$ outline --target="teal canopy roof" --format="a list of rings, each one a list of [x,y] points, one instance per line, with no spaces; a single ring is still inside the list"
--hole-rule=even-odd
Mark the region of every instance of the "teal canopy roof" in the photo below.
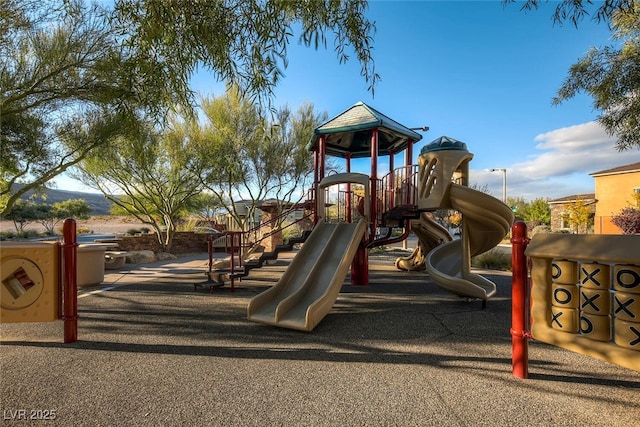
[[[346,157],[349,152],[352,158],[367,157],[371,156],[370,148],[372,129],[378,129],[378,155],[387,155],[391,151],[398,153],[406,148],[410,140],[414,143],[422,139],[421,135],[397,122],[362,102],[358,102],[345,111],[316,128],[307,149],[312,150],[316,148],[322,135],[326,136],[326,154],[337,157]]]
[[[433,151],[452,150],[468,151],[467,146],[464,142],[459,141],[453,138],[445,136],[440,136],[442,137],[437,138],[426,145],[422,148],[421,153],[422,154]]]

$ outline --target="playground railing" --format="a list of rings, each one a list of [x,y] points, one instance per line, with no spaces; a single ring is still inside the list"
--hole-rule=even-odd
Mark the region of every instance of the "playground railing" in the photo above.
[[[282,212],[278,215],[260,224],[245,231],[226,231],[222,237],[211,236],[208,243],[209,259],[209,274],[212,271],[214,243],[221,239],[225,239],[225,251],[230,254],[230,267],[232,275],[236,268],[242,268],[243,263],[247,254],[257,245],[274,234],[297,224],[312,217],[314,212],[308,208],[313,206],[314,200],[306,200],[305,202],[299,203]],[[267,227],[272,227],[276,224],[282,223],[290,214],[300,209],[304,209],[308,211],[299,218],[290,222],[284,226],[265,233],[258,234],[259,231]]]
[[[362,185],[351,183],[342,183],[330,186],[324,189],[325,203],[322,216],[324,222],[352,222],[363,215],[364,195],[364,189]]]
[[[376,196],[379,201],[381,208],[378,213],[379,220],[382,214],[400,206],[417,206],[417,196],[419,168],[418,165],[409,165],[394,169],[394,170],[378,180],[378,187],[376,190]]]

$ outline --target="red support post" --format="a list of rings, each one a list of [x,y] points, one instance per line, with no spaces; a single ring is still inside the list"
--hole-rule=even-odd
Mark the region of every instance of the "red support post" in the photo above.
[[[409,168],[413,163],[413,147],[414,143],[410,138],[408,141],[407,147],[405,151],[405,164],[408,177],[411,172],[411,168]],[[402,201],[403,204],[416,204],[417,200],[407,192],[406,192],[405,196],[405,200]],[[410,227],[410,222],[408,222],[408,223]]]
[[[313,195],[314,211],[313,220],[314,226],[318,221],[318,210],[319,208],[317,202],[318,202],[319,178],[319,152],[320,148],[316,147],[313,158],[314,164],[314,170]]]
[[[378,152],[378,128],[372,129],[371,138],[371,155],[370,198],[370,210],[371,234],[368,241],[371,242],[375,239],[375,233],[377,225],[377,180]]]
[[[318,185],[316,186],[317,192],[321,191],[319,188],[319,183],[324,179],[325,175],[326,151],[326,136],[322,135],[319,140],[319,144],[318,151],[319,149],[318,166]],[[318,206],[317,202],[319,198],[318,194],[316,192],[316,224],[318,220],[319,212],[323,212],[322,216],[324,219],[324,212],[325,206]]]
[[[210,279],[211,271],[212,273],[213,261],[213,254],[214,250],[213,243],[213,235],[209,235],[207,240],[208,254],[208,272],[209,276],[206,278]]]
[[[63,312],[64,330],[64,343],[73,343],[77,341],[78,331],[77,287],[77,250],[76,221],[70,218],[64,220],[63,229],[63,244],[62,242],[64,265],[64,290],[63,294],[64,302]]]
[[[525,250],[530,240],[527,237],[527,231],[526,224],[520,221],[513,223],[511,240],[512,248],[512,326],[510,331],[512,336],[512,373],[515,377],[523,379],[528,378],[528,342],[529,334],[527,322],[528,300],[527,296],[528,292],[528,277],[527,260],[525,254]]]
[[[382,190],[387,192],[389,200],[388,199],[387,211],[395,207],[394,195],[395,191],[395,187],[394,164],[394,154],[393,150],[389,150],[389,175],[388,188]]]
[[[346,215],[346,220],[349,224],[352,222],[351,205],[352,198],[351,187],[351,183],[346,183],[346,199],[345,203]],[[351,172],[351,153],[346,153],[346,172],[349,173]]]
[[[231,292],[233,293],[235,290],[235,261],[234,257],[235,251],[235,240],[238,235],[236,232],[231,232],[230,237],[230,262]]]
[[[369,286],[368,255],[368,249],[366,246],[366,241],[363,239],[356,253],[352,262],[351,271],[351,281],[352,285],[359,286]]]

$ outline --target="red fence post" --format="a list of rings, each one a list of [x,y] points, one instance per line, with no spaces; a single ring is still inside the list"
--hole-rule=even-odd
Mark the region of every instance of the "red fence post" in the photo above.
[[[520,221],[513,223],[511,240],[512,248],[512,326],[510,331],[512,336],[512,373],[515,377],[524,379],[528,378],[528,327],[526,324],[528,306],[527,301],[528,274],[526,257],[524,253],[529,241],[527,237],[527,231],[526,224]]]
[[[64,221],[63,230],[63,241],[62,245],[63,249],[64,269],[64,308],[63,312],[64,330],[64,343],[72,343],[77,341],[78,331],[77,289],[77,251],[76,220],[69,218]]]

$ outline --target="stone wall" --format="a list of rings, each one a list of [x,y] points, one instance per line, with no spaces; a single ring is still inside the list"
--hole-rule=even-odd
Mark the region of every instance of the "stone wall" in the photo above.
[[[206,252],[208,251],[207,239],[209,235],[205,233],[181,232],[176,232],[174,236],[173,242],[169,252],[175,254]],[[125,236],[115,239],[119,246],[120,250],[127,251],[131,251],[150,250],[156,253],[163,251],[155,233],[146,233],[134,236]],[[223,251],[225,248],[215,247],[215,251]]]

